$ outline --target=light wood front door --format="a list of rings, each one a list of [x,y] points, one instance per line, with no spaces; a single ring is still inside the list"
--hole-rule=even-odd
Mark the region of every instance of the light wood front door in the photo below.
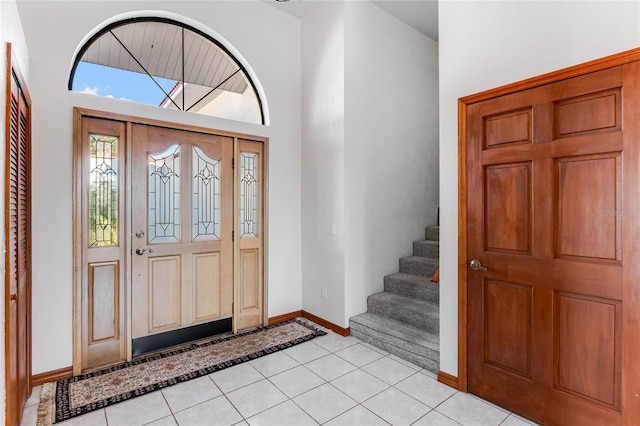
[[[623,121],[623,110],[632,118],[632,110],[638,108],[638,82],[627,78],[638,73],[637,63],[609,69],[467,105],[467,203],[468,260],[478,260],[482,266],[468,269],[468,391],[544,424],[617,424],[621,423],[623,367],[623,311],[625,307],[624,276],[636,271],[634,249],[640,217],[637,176],[631,177],[628,172],[637,171],[637,119]],[[638,275],[630,285],[637,285]]]
[[[158,348],[156,343],[145,344],[145,337],[182,329],[227,319],[230,331],[231,325],[233,294],[233,216],[234,208],[232,163],[234,144],[233,138],[134,124],[132,130],[132,187],[131,192],[132,216],[132,332],[134,356]],[[186,339],[193,340],[194,334]]]
[[[74,328],[74,374],[127,360],[139,355],[222,333],[263,325],[265,320],[264,297],[264,270],[266,166],[266,139],[235,135],[211,130],[116,115],[75,109],[74,154],[75,233]]]

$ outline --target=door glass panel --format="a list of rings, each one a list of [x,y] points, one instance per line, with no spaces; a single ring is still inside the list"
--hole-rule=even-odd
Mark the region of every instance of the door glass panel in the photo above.
[[[220,231],[220,160],[213,159],[197,147],[193,147],[193,236],[193,240],[208,240],[219,239]]]
[[[259,187],[258,182],[258,154],[249,152],[241,152],[240,165],[240,175],[241,179],[240,186],[240,217],[241,237],[257,237],[258,233],[258,209],[259,205],[258,194]]]
[[[118,177],[117,173],[118,167],[118,137],[90,134],[89,141],[89,247],[103,247],[118,246]]]
[[[149,242],[162,243],[179,242],[181,237],[180,232],[180,145],[174,144],[163,152],[156,154],[150,154],[148,158],[149,172],[148,198],[149,218]]]

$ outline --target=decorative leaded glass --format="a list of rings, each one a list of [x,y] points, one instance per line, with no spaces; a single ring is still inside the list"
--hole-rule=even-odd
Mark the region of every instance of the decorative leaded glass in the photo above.
[[[220,234],[220,206],[221,202],[220,191],[220,161],[209,157],[199,147],[194,147],[193,150],[193,221],[193,240],[209,240],[218,239]]]
[[[90,164],[89,191],[89,247],[105,247],[118,246],[118,177],[117,173],[118,167],[118,137],[90,134],[89,139],[89,160]]]
[[[180,227],[180,145],[172,145],[166,151],[156,154],[150,154],[148,158],[149,168],[148,204],[149,208],[149,241],[158,243],[179,242],[181,238]]]
[[[241,178],[240,185],[240,219],[241,237],[257,237],[258,233],[258,208],[259,204],[258,165],[258,153],[241,152],[240,165],[240,174]]]

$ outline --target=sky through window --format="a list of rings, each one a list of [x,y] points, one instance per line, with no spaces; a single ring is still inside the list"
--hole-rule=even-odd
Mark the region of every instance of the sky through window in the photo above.
[[[166,96],[148,75],[100,65],[92,64],[85,62],[79,62],[76,71],[72,90],[91,94],[158,106]],[[168,94],[177,82],[175,81],[158,77],[153,77]]]

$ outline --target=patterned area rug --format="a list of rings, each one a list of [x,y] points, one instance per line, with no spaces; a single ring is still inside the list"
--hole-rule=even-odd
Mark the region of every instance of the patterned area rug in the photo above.
[[[142,357],[130,362],[120,364],[71,378],[43,385],[38,415],[38,425],[48,425],[62,421],[179,383],[224,369],[292,346],[312,339],[327,334],[299,319],[289,321],[193,345],[168,352]]]

